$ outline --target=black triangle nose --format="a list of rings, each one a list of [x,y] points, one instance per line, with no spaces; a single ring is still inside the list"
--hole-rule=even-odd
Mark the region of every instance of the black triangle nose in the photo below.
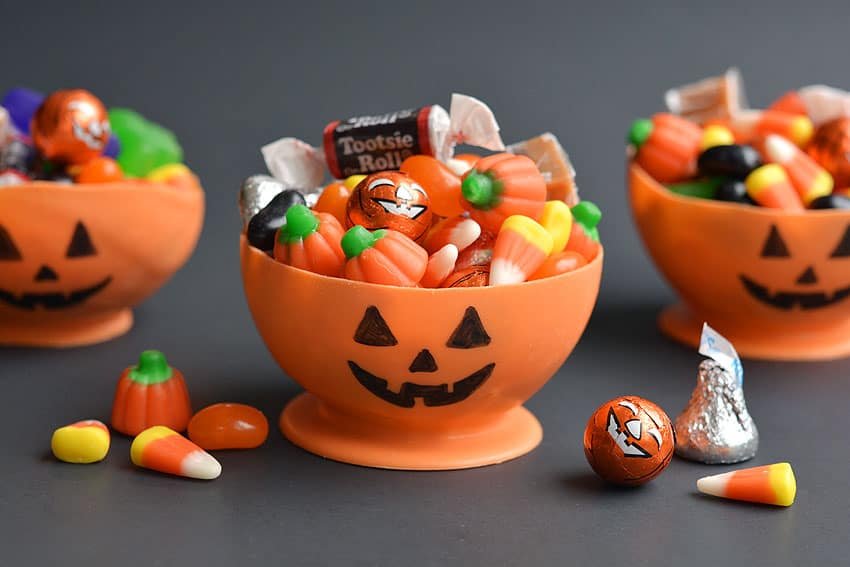
[[[817,277],[812,267],[810,265],[798,278],[795,283],[804,285],[813,284],[817,283]]]
[[[428,349],[423,349],[418,354],[411,364],[408,370],[412,373],[419,372],[435,372],[438,368],[434,358]]]
[[[46,265],[42,265],[38,272],[35,276],[35,281],[57,281],[59,278],[55,271]]]

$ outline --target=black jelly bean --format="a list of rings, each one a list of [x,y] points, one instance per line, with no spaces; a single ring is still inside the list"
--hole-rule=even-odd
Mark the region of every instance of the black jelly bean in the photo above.
[[[271,251],[274,247],[276,231],[285,223],[285,213],[292,206],[296,204],[306,205],[304,197],[301,192],[294,189],[287,189],[277,195],[249,221],[247,229],[247,237],[251,245],[266,252]]]
[[[743,180],[752,171],[762,165],[760,155],[753,147],[746,145],[718,145],[707,149],[698,156],[698,170],[702,176],[720,176]]]
[[[833,194],[822,196],[811,201],[809,208],[814,209],[850,209],[850,198],[841,195]]]

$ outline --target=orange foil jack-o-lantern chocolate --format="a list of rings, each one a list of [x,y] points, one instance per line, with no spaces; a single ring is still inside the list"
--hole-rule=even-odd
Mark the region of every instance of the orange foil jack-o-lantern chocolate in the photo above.
[[[598,408],[590,418],[584,433],[584,449],[587,460],[595,472],[605,480],[617,484],[632,486],[643,484],[658,476],[667,466],[672,458],[675,447],[675,435],[671,421],[664,411],[654,403],[636,396],[624,396],[610,400]]]
[[[68,164],[83,164],[101,155],[110,136],[110,126],[106,109],[102,102],[90,92],[80,89],[56,91],[47,97],[34,115],[31,126],[31,132],[34,144],[39,153],[46,159]]]
[[[370,230],[383,229],[392,229],[402,233],[412,239],[421,242],[431,225],[432,215],[429,198],[426,192],[416,181],[404,174],[393,171],[384,171],[367,176],[355,187],[348,201],[346,213],[346,227],[360,225]]]
[[[807,149],[808,154],[829,172],[833,177],[837,187],[845,187],[850,185],[850,117],[841,117],[825,123],[818,127]]]

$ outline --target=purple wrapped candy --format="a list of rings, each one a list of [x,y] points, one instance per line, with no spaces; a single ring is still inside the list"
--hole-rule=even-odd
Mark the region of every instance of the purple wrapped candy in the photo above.
[[[28,135],[30,130],[30,123],[35,112],[41,104],[45,97],[42,93],[23,87],[16,87],[7,91],[0,103],[9,113],[12,123],[18,131]]]
[[[108,140],[103,153],[104,156],[116,159],[120,152],[120,143],[118,137],[113,134]]]

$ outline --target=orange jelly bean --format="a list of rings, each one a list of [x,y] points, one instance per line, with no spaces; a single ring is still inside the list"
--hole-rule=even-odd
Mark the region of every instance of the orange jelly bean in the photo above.
[[[325,187],[313,208],[314,211],[327,213],[333,215],[340,223],[344,225],[347,205],[351,193],[350,189],[340,182],[334,182]]]
[[[444,164],[435,158],[424,155],[416,155],[406,158],[401,165],[400,169],[424,188],[430,199],[430,203],[433,213],[442,217],[453,217],[462,214],[464,210],[461,204],[461,178]]]
[[[188,425],[188,438],[204,450],[235,449],[249,449],[258,447],[264,443],[268,435],[268,421],[262,412],[251,406],[235,403],[218,403],[202,409],[193,416]]]
[[[123,180],[124,175],[120,167],[116,161],[108,157],[97,157],[80,166],[75,176],[75,183],[104,183]]]

